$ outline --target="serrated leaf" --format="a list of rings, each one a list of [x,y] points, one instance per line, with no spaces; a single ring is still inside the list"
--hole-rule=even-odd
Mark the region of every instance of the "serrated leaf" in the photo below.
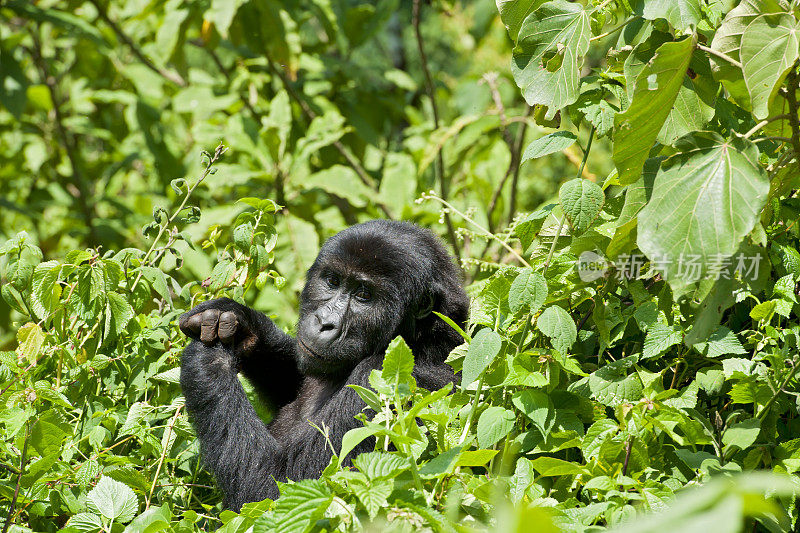
[[[97,485],[87,495],[87,508],[91,511],[100,514],[108,519],[123,523],[132,520],[138,509],[138,501],[132,489],[123,483],[103,475]]]
[[[686,74],[694,47],[694,41],[691,37],[679,41],[663,43],[657,50],[655,55],[637,77],[632,103],[624,113],[620,113],[615,116],[615,126],[613,159],[618,171],[620,184],[627,185],[636,182],[641,176],[643,165],[672,108]]]
[[[512,404],[521,412],[532,421],[535,426],[539,429],[543,437],[547,438],[555,423],[555,411],[552,402],[547,394],[541,390],[527,389],[515,393],[512,399]]]
[[[170,383],[179,384],[180,382],[180,367],[175,367],[155,375],[150,378],[151,380],[162,381]]]
[[[350,483],[350,487],[358,499],[365,507],[370,518],[375,518],[379,510],[383,507],[387,505],[387,498],[391,493],[394,486],[392,482],[388,480],[379,481],[370,483],[365,483],[361,480],[357,479]]]
[[[384,359],[381,374],[382,378],[396,389],[402,385],[411,386],[413,381],[412,374],[414,366],[414,357],[410,349],[402,337],[399,336],[392,340],[387,349]]]
[[[741,41],[741,59],[743,76],[749,93],[753,113],[757,119],[765,119],[769,113],[769,104],[776,95],[778,90],[793,64],[797,61],[800,29],[800,24],[789,14],[776,15],[772,14],[764,14],[755,18],[745,29]]]
[[[737,251],[743,239],[755,226],[769,191],[769,182],[758,162],[758,150],[751,142],[738,138],[728,141],[713,133],[697,133],[683,138],[675,144],[682,153],[676,156],[669,168],[661,170],[655,178],[651,199],[638,215],[638,246],[650,259],[657,259],[666,266],[664,276],[674,288],[681,288],[706,276],[710,265],[718,264],[721,258],[730,257]],[[680,273],[680,267],[693,259],[699,266],[695,274]]]
[[[578,464],[551,457],[539,457],[531,461],[532,468],[538,472],[543,477],[547,477],[567,475],[573,475],[586,473],[586,469]]]
[[[277,520],[276,531],[281,532],[307,531],[323,514],[332,500],[333,496],[323,481],[306,479],[293,483],[278,483],[281,496],[276,502],[275,515]]]
[[[16,335],[19,344],[16,351],[18,356],[27,360],[29,364],[35,364],[39,357],[45,340],[45,334],[41,327],[37,324],[30,322],[19,328]]]
[[[575,142],[577,138],[574,134],[568,131],[557,131],[535,140],[528,144],[522,156],[521,163],[565,150]]]
[[[522,22],[512,60],[512,73],[528,105],[540,104],[547,107],[546,120],[551,120],[559,109],[576,101],[579,95],[579,72],[584,56],[589,48],[591,8],[561,0],[544,3]]]
[[[121,335],[125,330],[128,323],[135,315],[133,308],[123,296],[115,292],[108,292],[107,295],[106,335],[111,331],[117,336]]]
[[[561,306],[550,306],[543,311],[541,315],[537,318],[536,325],[539,330],[550,338],[554,348],[565,355],[569,349],[577,339],[577,329],[575,323],[570,315]]]
[[[683,337],[680,329],[675,326],[670,326],[660,323],[655,323],[648,328],[646,337],[644,341],[642,359],[652,358],[660,355],[672,346],[680,344]]]
[[[79,531],[92,532],[98,531],[103,529],[104,525],[100,516],[92,513],[77,513],[68,520],[67,525],[73,527]]]
[[[607,364],[590,375],[588,379],[588,387],[593,397],[604,405],[613,407],[625,403],[634,403],[642,398],[643,385],[637,373],[628,374],[628,369],[634,365],[636,356],[627,357]]]
[[[490,328],[482,328],[474,337],[469,347],[463,363],[462,372],[462,380],[461,387],[465,388],[476,380],[496,357],[500,350],[502,345],[502,337]]]
[[[491,406],[482,412],[478,420],[477,427],[477,439],[479,448],[489,448],[507,435],[514,426],[515,416],[513,412],[502,407],[498,406]]]
[[[524,306],[532,314],[536,314],[546,300],[548,292],[547,282],[543,275],[528,268],[526,268],[519,273],[511,285],[508,297],[510,310],[514,313],[518,313]]]
[[[384,479],[394,477],[408,466],[407,460],[401,456],[389,453],[375,452],[368,452],[359,455],[353,459],[353,465],[366,475],[367,479]]]
[[[600,213],[605,201],[604,191],[596,184],[586,179],[578,178],[565,182],[559,190],[559,198],[566,217],[575,235],[580,235],[588,229]]]

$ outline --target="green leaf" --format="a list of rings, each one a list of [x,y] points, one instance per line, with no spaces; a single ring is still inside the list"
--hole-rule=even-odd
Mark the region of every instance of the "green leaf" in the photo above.
[[[402,385],[410,386],[413,382],[412,373],[414,366],[414,357],[410,349],[402,337],[399,336],[392,340],[388,347],[384,358],[381,376],[387,383],[391,383],[396,390]]]
[[[354,479],[348,484],[359,500],[365,507],[370,518],[374,518],[382,507],[387,506],[387,498],[392,492],[394,486],[392,482],[387,480],[370,483],[365,483],[359,479]]]
[[[332,195],[346,200],[355,207],[365,207],[368,202],[374,201],[375,193],[364,184],[352,168],[341,165],[334,165],[329,168],[315,173],[303,182],[303,190],[309,190],[315,188],[319,188]]]
[[[97,485],[87,495],[86,501],[88,510],[102,515],[107,519],[125,523],[131,520],[138,510],[138,501],[132,489],[123,483],[114,480],[103,475]]]
[[[523,307],[527,307],[528,311],[532,314],[536,314],[546,300],[548,292],[547,283],[543,275],[528,268],[521,271],[512,283],[509,293],[509,307],[513,313],[519,312]]]
[[[658,48],[655,55],[637,77],[632,103],[624,113],[620,113],[615,116],[615,130],[613,159],[618,171],[620,184],[626,185],[636,182],[641,176],[644,163],[673,106],[686,74],[694,47],[694,39],[686,38],[679,41],[665,43]]]
[[[461,452],[455,465],[458,467],[462,466],[473,467],[486,465],[500,450],[483,450],[473,450]]]
[[[125,297],[115,292],[107,292],[107,305],[106,326],[105,335],[107,336],[111,330],[117,336],[121,335],[125,330],[126,326],[135,315],[133,308]]]
[[[523,21],[512,59],[512,73],[517,84],[522,90],[523,95],[529,106],[540,104],[547,107],[546,120],[551,120],[559,109],[576,101],[579,95],[579,78],[582,61],[589,47],[591,9],[576,3],[570,3],[564,0],[555,0],[543,4]]]
[[[353,459],[353,465],[366,475],[368,479],[386,479],[394,477],[407,467],[408,463],[406,459],[396,454],[376,452],[368,452],[359,455]]]
[[[679,90],[672,109],[666,119],[664,124],[657,137],[658,142],[667,145],[671,145],[679,138],[689,133],[701,130],[714,116],[714,107],[702,99],[692,79],[686,76]]]
[[[577,138],[574,134],[568,131],[557,131],[535,140],[528,144],[523,154],[521,163],[565,150],[575,142]]]
[[[563,184],[559,190],[559,198],[566,217],[575,235],[580,235],[588,229],[601,212],[605,199],[603,190],[596,184],[586,179],[576,178]]]
[[[462,378],[461,387],[465,388],[476,380],[484,371],[494,359],[500,351],[502,344],[502,337],[490,328],[482,328],[474,337],[469,347],[463,363],[462,372]]]
[[[684,286],[707,276],[713,267],[736,252],[744,238],[755,226],[769,191],[769,183],[758,161],[758,150],[751,142],[738,138],[728,141],[713,133],[699,133],[682,138],[676,146],[683,152],[671,160],[674,164],[656,176],[650,201],[638,215],[638,246],[649,258],[658,260],[664,268],[663,274],[674,288]],[[699,265],[693,273],[686,270],[689,260]]]
[[[749,24],[758,16],[765,13],[774,13],[783,11],[776,0],[743,0],[734,9],[728,12],[715,34],[710,47],[736,61],[740,61],[740,53],[742,34]],[[709,55],[713,74],[715,79],[721,82],[732,98],[736,103],[745,109],[751,110],[750,99],[741,68],[715,55]]]
[[[533,469],[539,472],[540,476],[547,477],[566,475],[573,475],[586,473],[586,469],[578,464],[551,457],[539,457],[531,461],[531,465]]]
[[[728,427],[722,435],[723,444],[727,446],[735,446],[743,450],[749,447],[756,442],[761,429],[761,421],[756,418],[752,418]]]
[[[245,0],[212,0],[210,7],[203,15],[204,20],[215,23],[213,24],[223,38],[228,38],[228,31],[233,20],[240,6],[247,2]]]
[[[374,435],[382,429],[379,427],[369,426],[367,427],[356,427],[346,432],[342,438],[339,456],[339,463],[341,464],[350,452],[359,444],[367,438]]]
[[[502,407],[498,406],[491,406],[484,410],[481,414],[477,424],[477,439],[479,448],[489,448],[507,435],[514,426],[515,416],[513,412]]]
[[[660,18],[666,19],[672,27],[678,30],[684,31],[692,27],[696,27],[702,18],[699,2],[698,0],[644,0],[642,16],[646,19],[653,20]]]
[[[554,305],[546,308],[538,318],[536,322],[537,328],[543,333],[549,337],[554,348],[565,355],[569,349],[577,339],[577,329],[575,323],[572,318],[562,307]]]
[[[527,389],[515,393],[512,399],[512,404],[534,423],[534,425],[541,431],[543,437],[547,438],[555,423],[555,412],[554,407],[550,398],[546,393],[540,390],[531,389]]]
[[[768,300],[770,301],[763,302],[753,307],[749,314],[752,319],[761,322],[769,323],[769,322],[774,315],[776,310],[776,300]]]
[[[745,28],[741,41],[741,59],[743,76],[749,93],[754,116],[759,119],[765,119],[769,113],[769,104],[773,100],[790,69],[798,58],[798,52],[800,25],[790,14],[777,15],[765,14],[757,17]]]
[[[17,354],[21,357],[28,361],[29,364],[35,364],[39,358],[45,339],[45,334],[41,327],[37,324],[30,322],[19,328],[16,335],[19,345],[17,348]]]
[[[680,329],[676,325],[670,326],[660,323],[655,323],[648,328],[646,337],[644,341],[642,359],[652,358],[660,355],[672,346],[681,344],[683,336]]]
[[[520,29],[525,18],[533,11],[546,1],[544,0],[496,0],[496,4],[502,21],[506,27],[511,38],[516,42]]]
[[[628,374],[628,369],[634,365],[636,356],[627,357],[607,364],[590,375],[588,379],[589,389],[595,399],[604,405],[613,407],[625,403],[634,403],[642,398],[643,385],[637,373]]]
[[[316,520],[320,519],[332,500],[333,496],[323,481],[307,479],[292,483],[278,483],[281,496],[276,502],[275,511],[277,522],[276,531],[283,532],[305,531],[309,530]]]
[[[79,531],[92,532],[101,530],[104,526],[102,519],[99,515],[91,513],[77,513],[68,520],[67,525],[73,527]]]

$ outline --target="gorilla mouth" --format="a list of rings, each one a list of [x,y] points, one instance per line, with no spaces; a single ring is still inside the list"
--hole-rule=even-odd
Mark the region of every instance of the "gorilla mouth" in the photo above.
[[[315,352],[310,348],[298,337],[297,338],[298,344],[301,348],[304,351],[310,355],[315,358],[322,359],[322,356],[321,356]]]

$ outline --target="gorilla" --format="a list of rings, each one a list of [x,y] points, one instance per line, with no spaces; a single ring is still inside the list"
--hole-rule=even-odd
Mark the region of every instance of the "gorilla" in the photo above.
[[[462,285],[460,270],[434,234],[409,223],[376,220],[348,227],[325,242],[305,278],[295,339],[282,331],[264,314],[225,298],[204,302],[180,317],[179,327],[192,340],[182,354],[180,380],[188,411],[200,442],[204,464],[212,471],[225,496],[225,506],[238,511],[244,503],[278,497],[277,481],[317,478],[333,456],[324,435],[313,426],[328,428],[330,441],[338,446],[344,433],[360,424],[354,417],[366,407],[348,384],[369,387],[368,378],[372,370],[381,368],[385,351],[391,340],[400,334],[413,351],[416,360],[413,374],[419,386],[434,391],[456,380],[452,369],[444,362],[450,351],[462,342],[461,337],[432,311],[439,312],[463,327],[468,316],[468,299]],[[278,411],[271,423],[265,425],[255,412],[236,376],[241,371],[264,399]],[[374,448],[374,439],[357,446],[346,459]]]

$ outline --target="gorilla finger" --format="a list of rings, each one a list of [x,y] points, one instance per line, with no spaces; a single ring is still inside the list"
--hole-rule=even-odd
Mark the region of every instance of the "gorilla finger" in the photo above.
[[[233,311],[226,311],[221,314],[219,318],[218,331],[219,340],[226,344],[232,343],[237,329],[238,323],[236,315]]]
[[[190,336],[195,336],[199,334],[201,329],[201,318],[200,313],[189,316],[183,315],[179,321],[179,328],[185,335]]]
[[[217,329],[220,313],[219,309],[208,309],[201,314],[201,323],[200,340],[204,343],[209,344],[214,342],[217,337]]]

